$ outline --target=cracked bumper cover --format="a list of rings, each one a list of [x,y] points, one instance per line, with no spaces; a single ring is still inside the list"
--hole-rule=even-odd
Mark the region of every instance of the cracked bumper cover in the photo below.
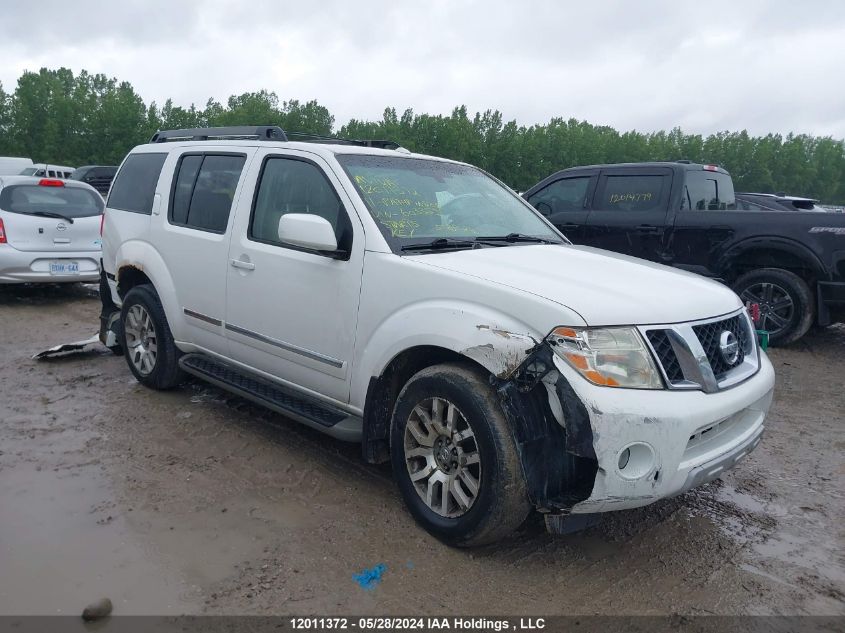
[[[554,359],[556,369],[586,409],[592,433],[592,443],[598,468],[590,495],[571,507],[571,513],[592,513],[640,507],[661,499],[674,496],[714,479],[732,467],[758,445],[764,429],[763,423],[771,403],[774,384],[774,371],[765,353],[761,353],[761,366],[756,374],[739,385],[719,392],[706,394],[700,391],[614,389],[590,384],[558,358]],[[620,455],[634,443],[645,446],[644,453],[652,452],[652,463],[634,476],[620,470]],[[564,416],[563,427],[573,423]],[[577,429],[567,428],[568,436]]]

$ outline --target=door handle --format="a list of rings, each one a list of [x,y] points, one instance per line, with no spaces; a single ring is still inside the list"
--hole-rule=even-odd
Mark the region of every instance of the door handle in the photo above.
[[[640,225],[636,227],[636,231],[641,234],[654,235],[658,235],[662,232],[662,228],[657,226],[649,225]]]
[[[255,264],[245,261],[238,259],[231,259],[231,265],[236,268],[247,270],[255,270]]]
[[[573,229],[578,228],[579,225],[574,223],[562,223],[564,224],[559,224],[558,227],[563,230],[569,229]]]

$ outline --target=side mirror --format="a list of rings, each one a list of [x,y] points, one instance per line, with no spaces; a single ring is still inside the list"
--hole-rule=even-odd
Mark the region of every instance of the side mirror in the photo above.
[[[304,248],[320,251],[336,251],[338,247],[334,230],[326,218],[310,214],[285,214],[279,219],[278,236],[281,242]]]

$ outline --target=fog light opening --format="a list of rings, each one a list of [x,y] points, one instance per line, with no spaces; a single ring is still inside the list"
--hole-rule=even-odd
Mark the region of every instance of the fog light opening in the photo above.
[[[654,452],[651,446],[645,443],[638,442],[629,445],[623,448],[618,457],[618,469],[621,476],[627,479],[638,479],[647,475],[655,468],[655,457]]]

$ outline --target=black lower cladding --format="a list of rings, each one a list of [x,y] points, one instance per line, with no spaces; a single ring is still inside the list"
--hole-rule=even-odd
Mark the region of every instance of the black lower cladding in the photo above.
[[[326,427],[331,427],[343,420],[346,416],[345,414],[293,394],[269,382],[242,372],[230,366],[198,354],[190,354],[182,358],[180,362],[189,372],[205,377],[214,382],[222,383],[274,407],[300,416]]]
[[[720,380],[732,369],[742,363],[746,355],[751,351],[745,322],[740,315],[720,321],[694,326],[693,329],[706,354],[716,379]],[[736,338],[739,344],[739,355],[734,363],[730,364],[724,359],[720,350],[721,334],[726,331],[730,331]]]
[[[555,386],[556,393],[563,407],[566,429],[558,423],[551,411],[546,387],[538,382],[528,391],[520,389],[517,380],[501,381],[497,386],[502,406],[514,429],[530,499],[539,509],[551,512],[566,512],[576,503],[586,500],[592,492],[598,467],[589,415],[585,407],[565,378],[560,375]],[[534,353],[552,355],[551,349],[544,345]],[[550,357],[545,366],[553,367]]]

